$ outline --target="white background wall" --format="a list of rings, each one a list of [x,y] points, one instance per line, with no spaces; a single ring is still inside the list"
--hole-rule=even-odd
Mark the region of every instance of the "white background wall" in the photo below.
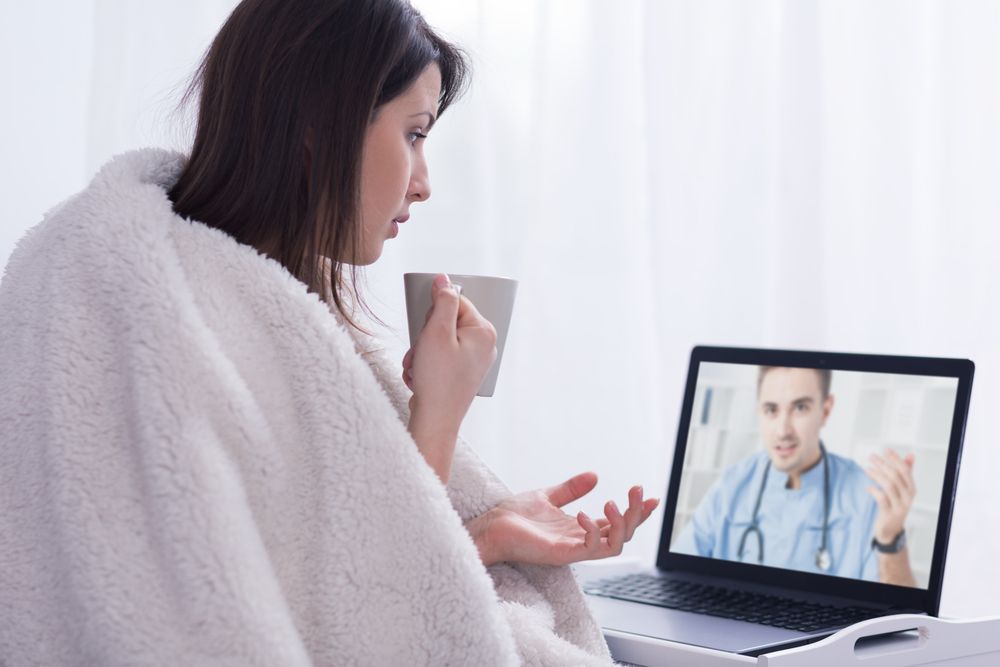
[[[1000,457],[992,420],[1000,392],[1000,317],[994,302],[1000,283],[995,263],[1000,211],[1000,3],[984,0],[656,0],[609,3],[592,0],[417,0],[428,19],[470,50],[476,77],[468,98],[445,115],[428,142],[435,196],[419,208],[368,275],[373,301],[394,329],[385,336],[400,357],[406,348],[400,274],[405,270],[502,273],[522,281],[496,397],[478,401],[467,422],[468,439],[516,490],[550,483],[587,468],[602,473],[599,497],[579,504],[591,512],[636,481],[654,495],[665,489],[688,350],[699,343],[972,357],[978,366],[943,603],[946,615],[1000,614],[1000,579],[992,572],[1000,551],[1000,505],[995,482]],[[111,154],[143,144],[185,146],[183,117],[172,113],[181,85],[234,3],[227,1],[127,2],[123,0],[56,0],[42,4],[4,2],[0,7],[0,59],[4,96],[0,111],[0,264],[17,238],[57,201],[79,189]],[[638,535],[628,552],[652,559],[657,529],[653,525]]]

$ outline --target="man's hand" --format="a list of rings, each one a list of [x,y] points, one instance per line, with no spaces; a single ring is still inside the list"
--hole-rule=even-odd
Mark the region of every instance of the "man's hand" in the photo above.
[[[878,512],[874,527],[874,537],[881,544],[890,544],[904,528],[905,521],[916,493],[916,488],[912,472],[915,458],[912,453],[901,458],[894,450],[886,449],[884,456],[873,454],[866,472],[879,486],[867,488],[878,504]]]
[[[485,565],[506,561],[553,565],[563,565],[579,561],[603,558],[620,554],[624,543],[631,539],[636,528],[647,519],[658,504],[658,499],[643,499],[642,487],[636,486],[629,491],[629,505],[623,515],[613,501],[608,501],[604,506],[605,518],[595,521],[581,511],[574,517],[563,512],[559,508],[589,493],[597,483],[597,474],[587,472],[575,476],[563,483],[546,489],[526,492],[513,496],[482,515],[466,523]]]

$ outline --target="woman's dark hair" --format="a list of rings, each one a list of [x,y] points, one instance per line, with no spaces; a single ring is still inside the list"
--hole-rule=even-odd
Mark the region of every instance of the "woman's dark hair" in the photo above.
[[[360,257],[360,170],[365,133],[380,106],[405,92],[431,62],[440,66],[442,84],[439,115],[463,92],[468,70],[464,54],[435,33],[407,0],[245,0],[236,7],[212,43],[184,96],[184,100],[201,91],[197,128],[191,156],[169,195],[176,213],[220,229],[276,259],[311,290],[333,304],[348,322],[355,323],[344,301],[344,267],[350,265],[349,285],[354,303],[368,310],[358,291],[355,258]]]

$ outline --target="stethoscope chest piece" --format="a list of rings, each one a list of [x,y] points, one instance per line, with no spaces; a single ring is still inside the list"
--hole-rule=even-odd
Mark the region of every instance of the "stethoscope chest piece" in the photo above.
[[[815,555],[815,564],[820,571],[827,572],[832,568],[832,558],[827,546],[829,527],[830,501],[830,475],[825,446],[819,442],[823,467],[823,501],[824,505],[821,544]],[[745,529],[739,542],[737,559],[743,560],[745,551],[746,542],[750,534],[754,534],[758,543],[758,562],[764,564],[764,536],[760,529],[759,518],[759,513],[771,465],[769,460],[765,466],[752,514],[750,523]]]
[[[823,571],[828,571],[832,565],[832,560],[829,551],[825,548],[820,548],[816,553],[815,560],[816,566]]]

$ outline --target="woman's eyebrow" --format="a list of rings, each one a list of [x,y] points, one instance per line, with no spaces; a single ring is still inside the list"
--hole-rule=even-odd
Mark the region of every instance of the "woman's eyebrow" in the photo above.
[[[409,117],[414,118],[421,116],[426,116],[429,121],[426,128],[429,131],[433,126],[436,121],[434,114],[428,111],[424,111],[412,115]]]

